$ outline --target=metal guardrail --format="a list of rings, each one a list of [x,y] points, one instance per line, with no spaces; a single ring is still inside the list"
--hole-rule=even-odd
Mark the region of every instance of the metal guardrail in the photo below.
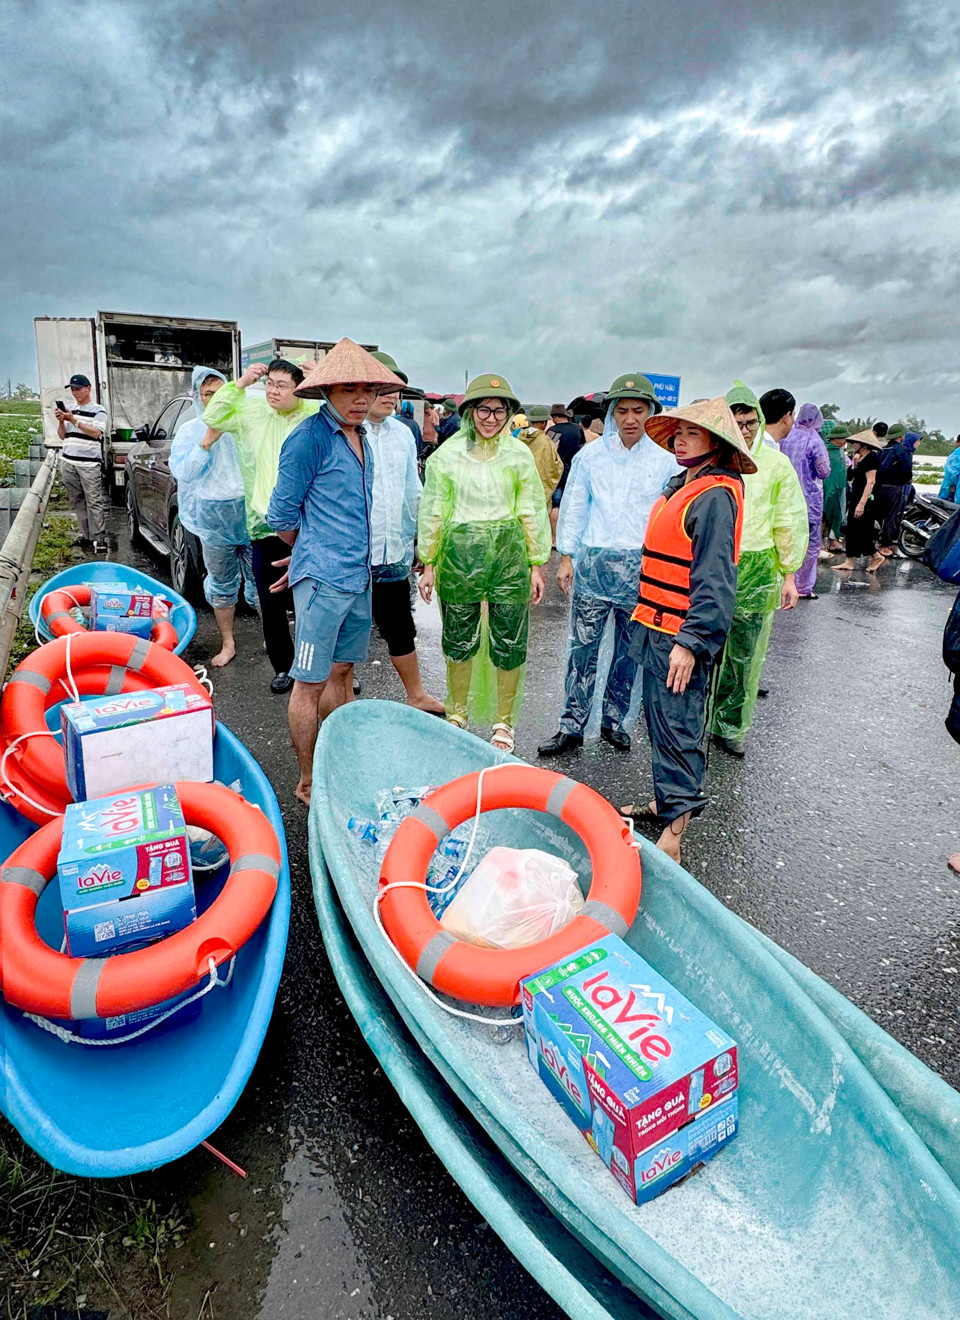
[[[52,488],[57,466],[57,452],[48,452],[0,549],[0,682],[5,675],[13,642],[20,619],[33,560]]]

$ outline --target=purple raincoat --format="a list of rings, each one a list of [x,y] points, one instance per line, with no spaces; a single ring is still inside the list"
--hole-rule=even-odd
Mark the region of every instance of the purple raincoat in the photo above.
[[[781,451],[788,456],[798,475],[807,505],[810,536],[809,548],[803,564],[796,574],[796,585],[801,596],[813,595],[820,549],[823,507],[823,480],[830,474],[830,459],[819,431],[823,420],[821,412],[815,405],[805,403],[800,407],[793,427],[780,444]]]

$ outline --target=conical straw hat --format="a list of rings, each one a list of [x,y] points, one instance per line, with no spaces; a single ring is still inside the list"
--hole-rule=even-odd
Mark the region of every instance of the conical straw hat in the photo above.
[[[324,398],[324,389],[337,384],[356,383],[369,383],[400,390],[404,389],[404,382],[357,343],[345,337],[330,349],[294,392],[297,396],[303,398]]]
[[[670,441],[682,420],[704,428],[725,442],[735,450],[733,466],[743,474],[756,473],[757,468],[725,397],[719,396],[674,409],[669,409],[658,415],[648,418],[645,425],[647,433],[657,444],[666,449],[670,449]]]
[[[872,429],[867,429],[850,436],[846,442],[850,444],[861,444],[872,448],[881,449],[885,447],[884,440],[876,436]]]

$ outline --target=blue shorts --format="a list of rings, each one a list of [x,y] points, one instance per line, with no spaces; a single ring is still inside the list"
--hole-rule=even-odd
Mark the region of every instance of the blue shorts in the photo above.
[[[295,637],[295,660],[289,671],[291,677],[301,682],[320,683],[328,679],[332,663],[359,663],[366,659],[372,623],[370,588],[360,594],[344,592],[312,578],[305,578],[293,585],[293,594],[296,618]]]

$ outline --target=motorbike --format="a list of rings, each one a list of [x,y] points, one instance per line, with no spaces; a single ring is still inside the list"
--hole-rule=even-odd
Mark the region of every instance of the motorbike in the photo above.
[[[914,487],[903,516],[899,538],[899,548],[906,557],[914,559],[921,558],[930,540],[960,507],[957,503],[919,492]]]

